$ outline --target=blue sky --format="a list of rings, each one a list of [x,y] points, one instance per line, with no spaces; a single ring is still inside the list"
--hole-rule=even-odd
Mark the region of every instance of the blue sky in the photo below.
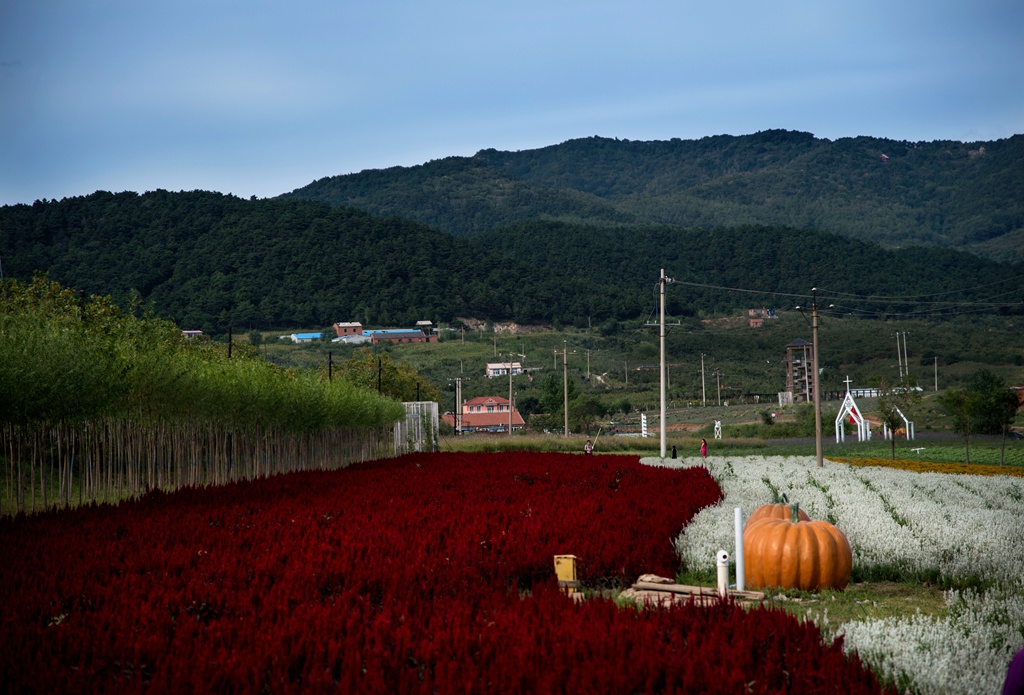
[[[828,139],[864,135],[906,140],[995,140],[1024,132],[1024,4],[1017,0],[776,0],[662,0],[536,2],[350,0],[270,2],[259,0],[0,0],[0,205],[87,194],[97,190],[213,190],[245,197],[278,195],[322,177],[473,153],[483,148],[532,149],[592,135],[644,140],[747,134],[771,128],[803,130]]]

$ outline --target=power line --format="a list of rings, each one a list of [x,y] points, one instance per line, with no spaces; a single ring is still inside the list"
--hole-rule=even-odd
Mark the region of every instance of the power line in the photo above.
[[[975,308],[980,311],[1017,306],[1024,304],[1019,298],[1014,301],[998,302],[974,300],[925,300],[921,297],[934,297],[957,293],[962,294],[974,292],[1010,281],[1024,278],[1024,275],[972,287],[931,294],[898,296],[862,295],[819,288],[819,296],[840,297],[847,301],[853,300],[865,304],[912,305],[932,308],[928,315],[936,313],[940,310],[945,314],[954,309],[959,313],[965,313],[965,309]],[[774,297],[808,299],[812,296],[807,294],[770,291],[676,280],[675,283],[692,287],[723,292],[731,292]],[[914,312],[876,311],[868,311],[851,307],[846,307],[850,313],[856,312],[869,315],[914,315]],[[1019,290],[1015,289],[993,295],[990,299],[1011,295],[1019,295]],[[926,312],[917,312],[924,316]]]

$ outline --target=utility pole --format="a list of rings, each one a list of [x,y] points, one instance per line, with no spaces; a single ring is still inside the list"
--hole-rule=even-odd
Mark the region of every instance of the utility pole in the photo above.
[[[510,353],[509,360],[509,426],[509,436],[511,436],[513,431],[513,415],[512,417],[513,409],[513,392],[512,371],[513,373],[512,364],[512,357]]]
[[[823,467],[822,432],[820,397],[820,371],[818,353],[818,318],[816,298],[816,288],[812,288],[812,331],[814,374],[813,386],[814,392],[816,463],[817,467]]]
[[[719,370],[716,370],[717,391],[718,403],[719,408],[722,404],[721,397],[721,387],[720,378],[721,374]]]
[[[823,467],[822,437],[820,391],[820,371],[818,353],[818,318],[816,296],[816,288],[812,288],[812,357],[813,379],[808,380],[808,385],[813,391],[813,399],[815,415],[815,433],[816,463],[818,467]],[[798,306],[796,309],[806,318],[802,307]]]
[[[567,358],[567,346],[566,341],[563,341],[563,379],[564,401],[563,405],[564,413],[564,437],[568,437],[569,433],[568,414],[568,401]]]
[[[668,433],[666,405],[666,387],[668,383],[668,377],[666,373],[665,350],[665,287],[674,280],[665,274],[665,268],[662,268],[662,274],[658,279],[658,294],[660,299],[658,309],[659,313],[658,322],[658,343],[660,355],[660,371],[662,371],[662,379],[660,379],[660,409],[662,417],[662,458],[665,459],[665,438]],[[644,325],[653,325],[653,323],[644,323]],[[672,325],[679,325],[678,321]]]
[[[456,421],[456,433],[460,435],[462,434],[462,377],[455,377],[456,389],[455,419]]]
[[[934,370],[934,389],[937,393],[938,389],[937,366],[937,356],[933,356]]]
[[[513,385],[512,381],[513,373],[513,358],[517,354],[513,353],[509,353],[509,362],[508,366],[509,376],[509,435],[511,436],[513,432]],[[518,355],[525,360],[525,354],[520,353]]]
[[[701,353],[701,367],[702,389],[702,407],[706,407],[706,391],[705,382],[704,359],[705,354]]]
[[[666,362],[665,339],[665,286],[673,280],[665,276],[664,268],[660,271],[660,329],[659,333],[660,351],[660,371],[661,375],[660,386],[660,455],[663,460],[666,456],[666,440],[667,432],[666,409]]]
[[[896,332],[897,351],[899,374],[900,381],[903,379],[903,370],[902,355],[900,345],[899,331]]]
[[[904,330],[903,335],[903,362],[905,367],[906,377],[909,381],[910,376],[909,364],[909,360],[907,350],[907,342],[906,338],[907,334]]]

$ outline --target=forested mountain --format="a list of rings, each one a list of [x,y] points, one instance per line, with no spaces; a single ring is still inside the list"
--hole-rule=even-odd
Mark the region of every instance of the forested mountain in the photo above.
[[[27,280],[38,270],[64,285],[90,293],[113,295],[123,305],[135,291],[142,302],[183,327],[219,331],[228,328],[323,327],[337,321],[358,320],[369,326],[392,326],[424,319],[447,321],[460,316],[533,323],[596,324],[610,320],[641,321],[656,307],[659,268],[681,282],[669,295],[669,312],[678,317],[736,311],[751,306],[790,306],[798,301],[781,293],[806,295],[814,285],[824,292],[882,296],[926,295],[941,302],[995,298],[1000,303],[1024,297],[1024,268],[946,249],[921,248],[892,251],[864,241],[789,227],[756,225],[688,229],[664,225],[588,225],[538,220],[460,237],[395,217],[381,218],[350,208],[297,199],[247,200],[215,193],[155,191],[147,194],[98,192],[89,196],[0,207],[0,260],[5,276]],[[871,311],[909,309],[879,300]],[[683,283],[748,289],[744,294]]]
[[[534,150],[511,152],[484,150],[471,157],[452,157],[408,168],[398,167],[320,179],[285,196],[354,207],[379,215],[395,215],[463,236],[535,220],[556,220],[600,226],[666,224],[689,228],[759,224],[820,230],[874,242],[890,248],[924,245],[955,248],[1002,260],[1024,261],[1024,134],[993,142],[909,142],[867,137],[826,140],[801,132],[770,130],[751,135],[648,142],[591,137]]]

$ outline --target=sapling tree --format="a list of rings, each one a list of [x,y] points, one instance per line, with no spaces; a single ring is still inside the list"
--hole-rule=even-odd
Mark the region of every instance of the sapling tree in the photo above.
[[[909,377],[905,377],[894,383],[884,378],[880,384],[880,395],[878,399],[878,405],[880,417],[891,433],[891,458],[895,461],[895,445],[898,431],[906,425],[904,418],[909,418],[913,410],[920,401],[921,393],[916,387],[916,383]]]
[[[108,298],[78,296],[41,276],[27,286],[11,281],[0,283],[0,450],[3,513],[35,511],[39,495],[44,509],[73,503],[72,491],[77,488],[78,502],[121,500],[152,490],[221,483],[299,469],[340,467],[374,454],[390,436],[390,425],[404,414],[401,404],[345,381],[326,382],[311,374],[282,370],[264,361],[254,349],[237,350],[231,360],[222,346],[202,341],[183,341],[180,330],[170,322],[120,311]]]
[[[972,421],[977,408],[975,395],[962,389],[956,388],[950,388],[943,392],[938,398],[939,405],[952,417],[952,429],[963,436],[965,445],[965,462],[970,464],[969,451],[969,442],[972,429]]]
[[[1002,434],[1004,438],[1015,417],[1018,403],[1015,392],[1006,387],[1004,380],[986,369],[981,369],[974,373],[966,389],[949,389],[939,397],[939,404],[953,417],[953,429],[964,437],[965,445],[965,461],[969,464],[969,439],[971,433],[988,434]]]

